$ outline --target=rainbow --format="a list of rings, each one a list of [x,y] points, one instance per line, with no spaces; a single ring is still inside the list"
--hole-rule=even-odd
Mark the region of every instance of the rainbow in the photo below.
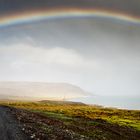
[[[140,25],[140,17],[136,17],[132,15],[126,13],[122,13],[114,11],[103,10],[99,9],[81,9],[73,8],[67,9],[62,8],[58,9],[52,9],[38,10],[27,12],[17,13],[1,16],[0,17],[0,27],[5,27],[9,26],[18,25],[26,23],[30,23],[31,22],[44,20],[49,19],[61,18],[78,17],[93,17],[108,18],[112,20],[119,20],[123,22],[127,22],[129,23],[136,24]]]

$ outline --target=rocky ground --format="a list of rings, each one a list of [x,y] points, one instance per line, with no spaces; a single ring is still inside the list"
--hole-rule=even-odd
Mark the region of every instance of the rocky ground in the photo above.
[[[0,106],[0,140],[27,140],[30,138],[28,137],[21,131],[23,127],[15,118],[11,113],[11,109],[8,107]]]
[[[81,118],[77,118],[68,124],[65,123],[61,120],[54,118],[38,113],[36,113],[22,109],[12,108],[10,108],[10,109],[12,113],[17,119],[20,124],[22,124],[22,130],[30,139],[37,140],[113,140],[139,140],[140,136],[140,132],[134,129],[128,127],[122,126],[120,126],[116,124],[111,124],[101,119],[91,120],[86,120]],[[95,123],[91,125],[87,125],[87,122],[91,122],[91,121]]]

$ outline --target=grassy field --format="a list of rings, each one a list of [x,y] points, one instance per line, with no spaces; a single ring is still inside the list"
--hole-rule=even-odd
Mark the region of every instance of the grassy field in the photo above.
[[[112,108],[105,108],[98,106],[94,106],[86,105],[81,103],[63,102],[47,101],[44,101],[40,102],[6,102],[1,103],[1,104],[19,109],[27,111],[29,113],[37,114],[42,117],[48,119],[55,121],[60,123],[59,127],[64,130],[68,130],[69,132],[73,132],[77,134],[77,136],[73,137],[73,139],[78,139],[78,135],[83,136],[83,139],[107,140],[118,139],[126,140],[128,139],[132,140],[133,139],[135,140],[140,138],[140,111],[132,110],[124,110]],[[38,125],[39,128],[42,129],[49,135],[50,132],[53,133],[53,130],[46,128],[49,126],[42,125]],[[51,125],[57,125],[53,123],[52,123]],[[58,137],[55,139],[59,139]],[[27,117],[27,114],[26,116],[23,117]],[[63,126],[63,128],[60,127]]]

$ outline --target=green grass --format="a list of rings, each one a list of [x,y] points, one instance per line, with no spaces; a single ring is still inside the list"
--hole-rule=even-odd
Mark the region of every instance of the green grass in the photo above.
[[[50,102],[1,102],[2,105],[4,105],[8,106],[25,110],[32,113],[32,112],[40,115],[51,121],[55,120],[57,120],[53,122],[58,122],[56,121],[62,122],[59,124],[63,124],[60,129],[66,129],[70,130],[79,135],[81,135],[97,140],[112,140],[112,139],[116,140],[120,139],[121,140],[131,140],[134,136],[136,140],[138,136],[135,134],[140,132],[140,111],[138,110],[125,110],[110,108],[105,108],[98,106],[92,106],[76,103],[56,102],[52,101],[54,102],[48,101]],[[54,133],[54,130],[52,130],[53,126],[47,125],[37,124],[39,129],[43,129],[47,134],[52,133]]]
[[[140,120],[138,120],[132,119],[134,120],[130,119],[122,119],[118,117],[114,118],[116,119],[112,118],[107,118],[106,120],[109,122],[114,123],[118,123],[120,125],[132,127],[140,131]]]
[[[77,117],[89,119],[101,119],[105,120],[110,123],[118,123],[116,124],[132,127],[135,129],[140,130],[140,111],[130,110],[124,110],[108,108],[97,107],[95,106],[89,106],[82,104],[65,104],[53,102],[49,101],[51,102],[17,102],[1,103],[3,104],[15,107],[20,108],[26,109],[34,112],[38,112],[43,114],[57,119],[66,120],[72,120],[72,118]]]

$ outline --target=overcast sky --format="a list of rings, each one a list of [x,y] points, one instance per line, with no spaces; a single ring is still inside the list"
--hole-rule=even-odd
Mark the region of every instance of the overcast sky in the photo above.
[[[58,8],[62,7],[67,8],[74,8],[72,7],[79,8],[86,8],[86,9],[90,8],[97,9],[101,9],[114,10],[120,13],[127,13],[131,15],[140,17],[140,1],[138,0],[38,0],[40,1],[36,0],[1,0],[0,3],[0,16],[3,15],[9,16],[7,15],[13,13],[17,13],[26,11],[26,12],[28,11],[40,9],[53,8]]]
[[[0,30],[0,81],[32,81],[55,82],[64,82],[74,84],[96,95],[131,95],[138,96],[140,92],[140,25],[130,24],[132,23],[121,22],[98,18],[75,18],[67,19],[56,19],[33,23],[16,26],[8,27]]]
[[[61,82],[73,84],[95,95],[102,96],[120,96],[119,100],[123,97],[129,97],[129,101],[131,101],[132,97],[137,97],[132,101],[136,103],[135,108],[140,106],[138,100],[140,96],[140,21],[140,0],[52,0],[32,0],[28,1],[22,0],[1,0],[0,3],[0,81],[22,81],[45,82]],[[4,26],[4,22],[10,25],[11,22],[9,17],[12,13],[11,20],[21,14],[23,18],[26,11],[26,17],[31,12],[35,16],[37,11],[44,9],[46,10],[50,8],[51,9],[60,8],[61,9],[74,8],[80,8],[86,10],[90,9],[99,11],[106,10],[112,17],[103,16],[105,15],[99,17],[90,15],[90,17],[74,17],[74,12],[72,17],[59,18],[59,17],[55,18],[55,13],[53,19],[45,19],[41,21],[32,21],[24,23],[20,22],[20,15],[14,25],[8,26]],[[121,20],[121,18],[126,18],[132,19],[130,22]],[[118,15],[120,18],[112,18]],[[111,102],[110,97],[107,101]],[[135,21],[132,21],[134,17]],[[138,24],[135,24],[136,20]],[[123,103],[122,99],[120,103]],[[130,102],[126,106],[130,105]]]

